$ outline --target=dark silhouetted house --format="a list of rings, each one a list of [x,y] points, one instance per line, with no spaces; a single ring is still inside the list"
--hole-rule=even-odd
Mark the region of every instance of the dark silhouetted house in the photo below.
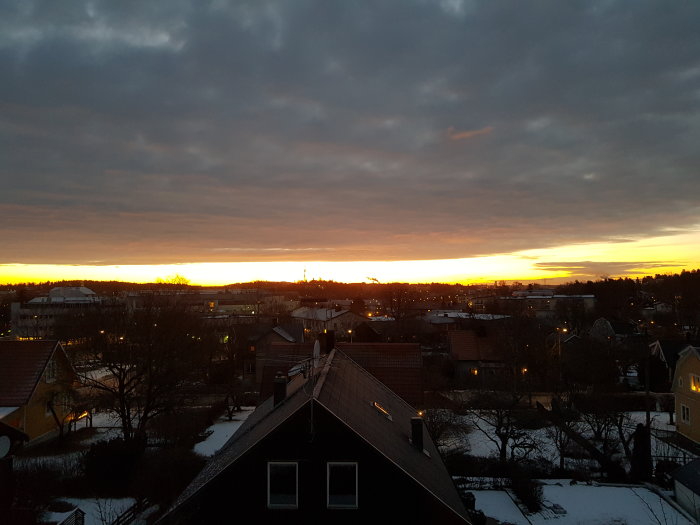
[[[358,364],[368,371],[408,403],[415,407],[421,407],[423,402],[422,360],[420,346],[414,343],[339,343],[332,345],[341,350]],[[271,395],[274,375],[280,371],[285,373],[299,361],[311,357],[314,343],[294,344],[272,343],[267,354],[258,359],[257,368],[260,372],[260,398],[265,399]]]
[[[240,523],[331,523],[336,524],[379,523],[470,523],[456,488],[422,422],[414,409],[337,348],[320,359],[319,367],[296,375],[288,384],[283,377],[278,378],[274,395],[256,409],[228,442],[209,462],[158,523],[163,524],[202,524],[221,523],[233,513]]]
[[[31,441],[50,437],[59,433],[59,428],[66,423],[71,416],[72,406],[72,388],[76,375],[61,344],[56,341],[26,341],[6,340],[0,342],[0,421],[25,433]]]
[[[611,320],[601,317],[595,321],[589,331],[590,336],[595,340],[602,343],[607,343],[611,344],[620,343],[631,337],[639,335],[636,324],[631,322]]]
[[[265,369],[265,364],[271,364],[274,359],[278,357],[272,346],[281,344],[286,345],[290,344],[295,345],[304,343],[304,329],[301,323],[294,322],[283,325],[277,325],[266,329],[254,338],[249,338],[248,349],[254,357],[255,361],[255,374],[256,384],[261,385],[263,380],[263,376]]]
[[[447,332],[448,346],[451,357],[455,360],[456,365],[455,378],[460,384],[488,387],[497,384],[509,371],[506,362],[506,357],[493,331],[478,325],[475,329],[459,330],[452,330]]]

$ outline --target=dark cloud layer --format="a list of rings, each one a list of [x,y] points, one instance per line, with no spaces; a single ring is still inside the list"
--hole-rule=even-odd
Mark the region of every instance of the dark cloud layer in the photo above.
[[[384,2],[260,1],[69,2],[1,0],[0,5],[0,203],[3,241],[0,262],[163,262],[283,259],[416,259],[462,257],[652,234],[699,224],[700,162],[700,4],[695,2],[619,1],[576,2],[424,1],[397,0]]]

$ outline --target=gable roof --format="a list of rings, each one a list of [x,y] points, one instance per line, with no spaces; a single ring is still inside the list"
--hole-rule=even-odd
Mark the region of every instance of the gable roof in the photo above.
[[[674,368],[679,358],[681,351],[691,346],[700,347],[700,342],[696,341],[661,340],[657,340],[649,344],[652,355],[656,355],[666,364],[668,368]]]
[[[49,340],[25,341],[7,340],[9,341],[0,341],[0,406],[21,406],[28,403],[47,365],[57,348],[62,348],[58,342]]]
[[[263,439],[308,403],[316,403],[324,408],[369,445],[412,478],[457,515],[469,522],[461,500],[436,448],[423,426],[425,452],[418,451],[409,441],[411,433],[411,418],[416,415],[415,410],[398,396],[342,352],[336,349],[322,359],[321,364],[307,380],[299,373],[287,386],[287,398],[277,406],[273,406],[273,399],[269,398],[253,412],[224,446],[209,462],[178,499],[168,514],[187,501],[242,456],[259,441]],[[374,406],[376,401],[392,416],[388,418]],[[313,376],[315,380],[313,391],[305,387]]]
[[[365,441],[417,482],[444,504],[468,522],[463,505],[452,480],[431,438],[423,424],[424,448],[428,454],[419,451],[408,441],[411,434],[411,418],[416,416],[416,411],[387,387],[342,352],[335,350],[335,357],[331,356],[324,369],[325,378],[320,378],[314,395],[315,399]],[[388,419],[374,407],[376,401],[392,416]]]
[[[674,374],[673,384],[676,385],[678,384],[677,379],[680,369],[685,361],[693,356],[697,361],[700,361],[700,348],[688,345],[678,354],[678,358],[676,364],[676,368]],[[674,392],[676,387],[674,385]]]

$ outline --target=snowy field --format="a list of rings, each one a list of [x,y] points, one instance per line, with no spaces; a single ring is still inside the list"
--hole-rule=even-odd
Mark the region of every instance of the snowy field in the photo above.
[[[224,445],[252,412],[253,408],[243,409],[243,410],[234,414],[232,422],[228,420],[228,417],[224,416],[220,417],[207,431],[212,433],[203,441],[196,444],[193,451],[203,456],[211,456]]]
[[[618,487],[591,485],[570,485],[568,480],[545,480],[543,488],[543,511],[531,514],[524,515],[506,491],[472,491],[476,497],[476,508],[503,524],[524,525],[636,525],[651,524],[672,525],[693,525],[694,522],[690,521],[660,497],[647,489],[635,487]]]
[[[476,508],[503,524],[524,525],[634,525],[641,524],[676,525],[690,525],[694,523],[656,494],[645,488],[580,484],[570,485],[569,480],[543,480],[543,509],[538,513],[524,514],[515,502],[511,493],[503,490],[469,490],[476,495]],[[465,437],[469,455],[480,457],[498,457],[497,445],[485,434],[473,426],[474,415],[470,414],[464,417],[466,422],[472,424],[472,431]],[[544,459],[556,465],[558,461],[558,452],[552,441],[551,432],[546,428],[526,431],[530,439],[537,446],[527,457]],[[652,429],[674,431],[676,426],[669,424],[669,415],[664,412],[651,412]],[[637,423],[646,423],[646,412],[629,412],[625,430],[631,433]],[[480,425],[493,435],[493,428],[481,421]],[[652,450],[656,449],[656,441],[652,438]],[[479,486],[476,478],[471,481],[473,486]]]
[[[474,414],[464,416],[466,422],[473,428],[467,437],[467,454],[478,457],[498,457],[498,449],[495,443],[484,433],[474,427]],[[551,433],[547,428],[533,430],[526,430],[527,434],[536,445],[536,449],[532,451],[528,457],[533,459],[538,457],[549,461],[556,465],[558,461],[558,452],[552,440]],[[669,417],[667,412],[651,412],[652,429],[675,431],[675,426],[668,423]],[[646,423],[646,412],[628,412],[627,415],[629,419],[625,426],[627,432],[631,434],[637,423]],[[494,436],[493,427],[481,421],[479,425],[490,431],[490,435]],[[656,450],[656,442],[652,437],[652,451]]]

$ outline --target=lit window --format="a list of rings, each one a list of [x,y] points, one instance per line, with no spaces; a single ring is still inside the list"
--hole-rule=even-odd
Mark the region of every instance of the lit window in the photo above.
[[[681,407],[681,418],[684,423],[689,424],[690,422],[690,410],[688,406],[682,404]]]
[[[268,508],[279,508],[294,509],[298,507],[298,466],[296,462],[268,462]]]
[[[327,504],[328,508],[353,509],[358,507],[358,467],[357,463],[351,462],[329,462],[327,465]]]
[[[691,373],[690,378],[690,387],[691,391],[698,392],[700,392],[700,376]]]

